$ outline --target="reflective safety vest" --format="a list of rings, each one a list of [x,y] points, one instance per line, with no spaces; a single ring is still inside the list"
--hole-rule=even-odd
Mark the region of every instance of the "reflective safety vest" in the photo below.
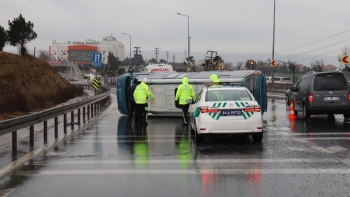
[[[155,99],[154,95],[149,90],[148,85],[143,82],[136,87],[136,88],[133,95],[136,104],[146,104],[147,102],[147,97],[149,97],[153,99]]]
[[[175,100],[178,100],[179,98],[179,104],[181,105],[185,105],[188,103],[185,101],[192,99],[194,99],[195,95],[194,90],[192,85],[188,84],[188,79],[189,78],[185,77],[182,79],[182,83],[184,84],[179,85],[176,93]]]

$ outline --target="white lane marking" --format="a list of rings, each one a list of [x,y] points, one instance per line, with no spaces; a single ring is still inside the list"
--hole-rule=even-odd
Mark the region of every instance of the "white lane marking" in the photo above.
[[[142,139],[126,140],[98,140],[98,142],[105,143],[115,143],[120,142],[124,143],[133,142],[175,142],[180,141],[182,142],[187,141],[191,141],[191,139],[190,138],[178,140],[149,140],[147,137],[146,139]],[[76,140],[78,141],[68,142],[70,144],[87,143],[93,143],[97,141],[95,140]]]
[[[47,175],[108,175],[118,175],[122,174],[127,175],[144,174],[157,175],[161,175],[165,174],[170,175],[179,175],[186,174],[190,175],[213,174],[226,174],[224,175],[230,174],[237,175],[260,174],[341,174],[350,174],[350,169],[317,169],[314,168],[310,169],[230,169],[208,170],[189,169],[187,170],[146,170],[148,169],[142,170],[66,170],[46,171],[48,170],[40,171],[17,171],[16,175],[28,176]]]
[[[185,134],[187,135],[138,135],[140,136],[134,135],[111,135],[95,136],[84,136],[84,138],[140,138],[144,137],[153,138],[153,137],[158,138],[166,138],[183,137],[188,137],[188,133]]]
[[[293,138],[291,139],[300,143],[307,143],[307,140],[306,140],[299,138]]]
[[[290,131],[290,128],[286,127],[281,127],[278,129],[283,130]]]
[[[103,140],[97,139],[99,142],[104,143],[114,143],[121,142],[119,143],[138,142],[169,142],[186,141],[190,141],[192,140],[188,137],[185,138],[180,140],[181,139],[175,140],[177,139],[156,139],[154,140],[147,137],[143,137],[146,139],[137,139],[123,140],[124,139],[117,140],[119,139],[113,140]],[[307,143],[308,141],[315,140],[349,140],[348,138],[336,137],[328,137],[324,138],[320,137],[306,138],[298,138],[282,137],[274,138],[270,137],[269,136],[268,141],[287,140],[293,140],[297,141],[301,143]],[[72,141],[68,142],[69,144],[88,143],[93,143],[97,141],[95,140],[83,140],[77,139],[76,141]]]
[[[292,139],[297,141],[299,140],[304,142],[308,141],[317,140],[350,140],[348,137],[314,137],[306,138],[308,137],[292,138],[281,137],[279,138],[273,138],[269,137],[269,140],[285,140]]]
[[[202,160],[185,160],[181,161],[177,160],[94,160],[88,161],[90,160],[84,161],[52,161],[46,162],[36,161],[30,164],[32,165],[78,165],[101,164],[127,164],[138,163],[161,164],[185,163],[207,164],[228,163],[339,163],[339,160],[323,158],[321,159],[224,159]]]
[[[325,153],[332,153],[332,152],[324,148],[317,146],[312,146],[310,147],[320,152]]]
[[[44,155],[42,156],[58,156],[66,154],[66,152],[47,152],[42,154]]]
[[[350,165],[350,159],[338,159],[345,164]]]
[[[0,197],[7,197],[17,189],[6,189],[4,190],[0,190]]]
[[[322,135],[320,136],[325,135],[345,135],[349,136],[350,134],[350,133],[291,133],[291,135],[297,135],[295,136],[304,135],[311,136],[309,135],[315,136]]]
[[[186,135],[159,135],[155,134],[149,135],[139,135],[141,136],[133,135],[103,135],[99,136],[83,135],[78,135],[80,136],[84,136],[84,138],[131,138],[148,137],[152,137],[159,138],[163,137],[165,138],[184,137],[188,137],[187,133],[186,131]],[[350,134],[350,133],[298,133],[280,132],[268,132],[263,135],[272,136],[311,136],[309,137],[329,135],[331,136],[334,135],[340,135],[340,136],[344,135],[349,136]],[[87,133],[87,130],[84,132]],[[74,136],[73,138],[76,137],[78,136]],[[346,138],[349,139],[350,139],[350,138]]]
[[[327,150],[332,151],[330,152],[334,153],[342,151],[347,151],[348,149],[338,146],[330,146],[332,147],[328,147]]]
[[[317,152],[317,151],[311,148],[307,148],[293,147],[288,147],[288,149],[292,151],[307,152]]]

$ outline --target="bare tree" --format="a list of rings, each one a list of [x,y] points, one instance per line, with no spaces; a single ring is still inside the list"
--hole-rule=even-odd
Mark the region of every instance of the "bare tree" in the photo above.
[[[233,70],[233,63],[231,62],[228,62],[224,63],[224,70]]]
[[[244,66],[245,68],[249,70],[250,68],[251,70],[251,67],[249,63],[249,60],[246,60]]]
[[[298,64],[297,63],[292,61],[293,60],[288,60],[287,63],[288,67],[293,73],[293,83],[295,83],[295,71],[297,67]]]
[[[322,72],[322,71],[324,67],[324,63],[323,59],[319,60],[315,60],[315,61],[310,63],[312,69],[318,72]]]
[[[237,61],[236,64],[237,70],[240,70],[241,69],[243,65],[243,61]]]
[[[220,64],[224,64],[224,60],[219,56],[217,56],[212,59],[206,59],[204,63],[203,62],[204,70],[209,71],[214,70],[218,70]]]
[[[188,72],[196,72],[197,70],[197,68],[196,61],[195,61],[193,56],[191,56],[185,59],[189,62],[189,66],[186,61],[185,63],[184,61],[184,66],[186,67]]]
[[[349,55],[350,53],[350,49],[348,47],[344,47],[346,48],[343,48],[341,54],[337,56],[337,59],[340,63],[341,61],[341,57],[347,55]],[[350,71],[350,64],[344,64],[346,71]]]
[[[49,60],[49,55],[48,51],[44,50],[39,50],[39,56],[37,56],[41,59],[45,60]]]

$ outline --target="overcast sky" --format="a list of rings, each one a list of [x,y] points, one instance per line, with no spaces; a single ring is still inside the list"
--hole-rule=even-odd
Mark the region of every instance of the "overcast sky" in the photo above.
[[[187,17],[177,15],[178,12],[189,16],[189,28],[191,39],[191,53],[197,60],[205,58],[207,50],[217,51],[226,61],[244,61],[250,58],[264,60],[272,57],[274,0],[100,0],[96,1],[88,0],[0,0],[0,25],[8,30],[8,20],[12,20],[21,13],[24,18],[33,22],[38,37],[27,45],[29,49],[47,49],[52,44],[52,40],[59,42],[90,39],[102,40],[103,37],[111,34],[124,44],[126,50],[125,54],[129,57],[129,36],[123,35],[123,32],[131,34],[132,42],[132,47],[139,46],[145,58],[152,58],[154,48],[159,48],[160,52],[158,58],[166,59],[165,51],[169,51],[169,61],[175,53],[177,62],[184,57],[184,51],[187,47],[188,23]],[[350,40],[350,11],[350,0],[276,0],[275,33],[275,59],[282,61],[293,60],[306,65],[315,60],[324,59],[326,64],[338,65],[337,57],[343,48],[349,46]],[[14,51],[15,48],[7,46],[4,51]]]

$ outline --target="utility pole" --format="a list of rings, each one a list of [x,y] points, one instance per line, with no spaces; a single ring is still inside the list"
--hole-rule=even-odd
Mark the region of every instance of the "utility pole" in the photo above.
[[[175,54],[173,54],[173,63],[175,63]]]
[[[209,58],[209,56],[206,56],[205,59],[206,61],[208,57],[209,59],[210,57],[210,62],[208,70],[209,68],[209,70],[213,68],[210,67],[213,67],[213,54],[214,52],[216,57],[217,55],[217,51],[213,51],[207,50],[207,54],[210,53],[211,53]]]
[[[213,53],[215,53],[215,57],[217,55],[217,51],[213,51],[207,50],[207,54],[210,53],[211,53],[210,57],[208,56],[206,56],[206,58],[210,58],[212,62],[213,57]]]
[[[135,52],[134,58],[135,56],[135,64],[136,66],[135,71],[138,71],[139,72],[138,57],[140,54],[138,53],[141,53],[140,48],[141,47],[133,47],[135,48],[134,52]]]
[[[169,51],[166,51],[167,60],[167,64],[168,62]]]
[[[155,48],[156,60],[158,63],[158,60],[159,48]]]

